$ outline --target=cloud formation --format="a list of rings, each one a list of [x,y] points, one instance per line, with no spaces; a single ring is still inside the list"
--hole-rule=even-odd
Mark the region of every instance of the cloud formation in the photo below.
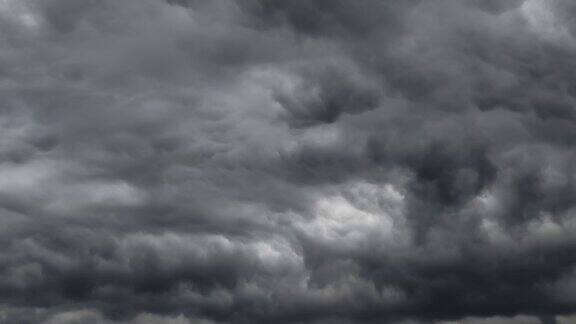
[[[208,0],[0,0],[0,323],[122,323],[176,324],[199,323],[571,323],[576,312],[576,80],[575,5],[569,0],[404,0]]]

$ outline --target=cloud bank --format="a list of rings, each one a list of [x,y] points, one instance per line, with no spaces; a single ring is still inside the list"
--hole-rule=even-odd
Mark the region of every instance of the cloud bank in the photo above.
[[[576,4],[569,0],[361,0],[98,0],[1,0],[0,15],[0,321],[7,323],[151,323],[171,324],[206,323],[571,323],[576,309],[576,38]]]

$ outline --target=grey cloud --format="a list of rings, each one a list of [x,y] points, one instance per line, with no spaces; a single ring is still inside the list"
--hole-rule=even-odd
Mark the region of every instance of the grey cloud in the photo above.
[[[576,181],[574,174],[574,59],[572,4],[562,0],[488,1],[323,1],[241,1],[129,0],[123,1],[7,0],[0,3],[0,321],[8,323],[175,323],[568,323],[576,309],[575,281]]]
[[[293,120],[291,124],[297,127],[308,126],[320,123],[331,123],[335,121],[344,113],[359,113],[376,108],[383,94],[380,84],[361,74],[352,67],[346,66],[346,62],[335,62],[325,67],[318,63],[303,67],[299,75],[302,80],[295,79],[295,84],[292,89],[278,90],[277,99]]]

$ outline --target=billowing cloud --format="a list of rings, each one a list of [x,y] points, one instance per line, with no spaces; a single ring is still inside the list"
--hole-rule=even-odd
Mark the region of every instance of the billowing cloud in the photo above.
[[[337,323],[571,323],[576,309],[576,85],[575,6],[569,0],[404,0],[341,1],[337,0],[122,0],[0,0],[0,322],[40,324]]]

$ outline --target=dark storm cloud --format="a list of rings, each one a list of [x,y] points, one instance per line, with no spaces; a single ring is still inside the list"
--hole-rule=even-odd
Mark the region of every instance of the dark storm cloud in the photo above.
[[[574,39],[573,4],[564,0],[375,1],[161,0],[92,1],[54,0],[0,0],[0,323],[171,323],[570,323],[576,308],[576,193]]]

